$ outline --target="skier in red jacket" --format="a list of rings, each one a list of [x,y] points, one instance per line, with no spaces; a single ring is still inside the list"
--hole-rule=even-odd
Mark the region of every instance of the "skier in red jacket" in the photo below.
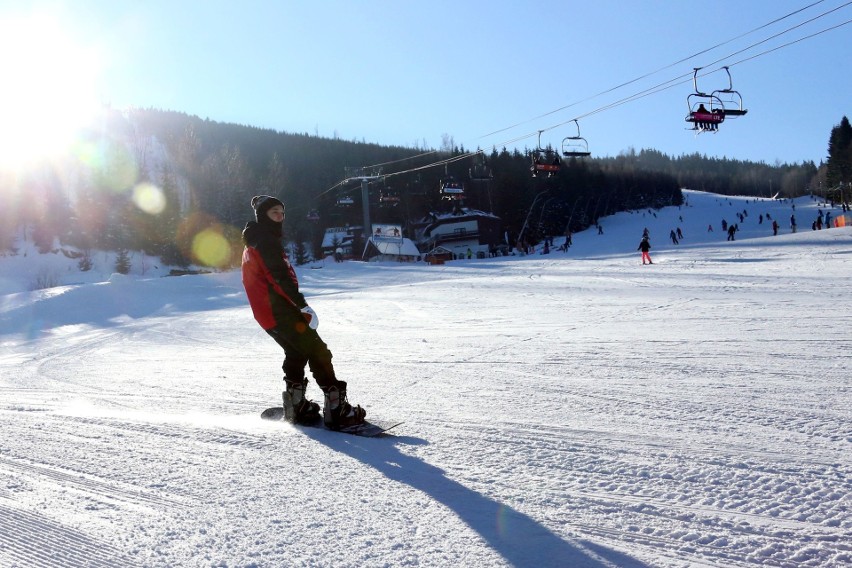
[[[282,394],[285,418],[292,423],[313,421],[319,417],[319,405],[309,400],[305,393],[308,382],[304,368],[308,365],[315,380],[324,393],[323,419],[327,428],[336,429],[363,423],[366,413],[360,406],[352,406],[347,401],[347,382],[337,380],[331,360],[333,355],[317,333],[318,318],[299,290],[296,274],[282,246],[283,223],[285,216],[284,204],[273,196],[262,195],[253,197],[251,201],[256,220],[248,222],[242,234],[245,247],[242,258],[242,279],[254,317],[261,326],[284,350],[285,356],[283,366],[286,389]]]

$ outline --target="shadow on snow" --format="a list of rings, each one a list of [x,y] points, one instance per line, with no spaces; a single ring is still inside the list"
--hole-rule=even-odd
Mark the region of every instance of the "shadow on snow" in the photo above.
[[[628,568],[647,568],[646,564],[619,552],[594,543],[581,544],[581,541],[568,541],[553,532],[531,517],[448,478],[443,470],[402,452],[398,446],[427,444],[422,438],[400,437],[361,440],[321,431],[308,431],[308,435],[331,449],[344,454],[372,467],[391,480],[408,485],[444,505],[473,530],[510,564],[517,567],[550,567],[595,568],[615,565]]]

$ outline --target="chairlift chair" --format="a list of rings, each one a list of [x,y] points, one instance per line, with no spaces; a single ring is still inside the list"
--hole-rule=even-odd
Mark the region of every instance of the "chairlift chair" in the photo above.
[[[400,202],[400,197],[398,192],[392,188],[388,187],[384,187],[380,192],[379,197],[379,202],[381,206],[392,207],[396,205]]]
[[[700,132],[717,132],[719,126],[725,119],[726,115],[725,108],[721,100],[717,97],[700,97],[695,94],[689,96],[687,102],[689,111],[684,120],[693,124],[692,130]]]
[[[728,89],[719,89],[712,92],[711,95],[716,97],[722,102],[725,118],[729,117],[734,118],[744,116],[748,111],[743,108],[743,100],[741,94],[737,91],[733,89],[731,73],[728,67],[724,65],[723,69],[726,71],[729,81]]]
[[[474,166],[470,168],[469,173],[470,179],[473,181],[489,181],[494,178],[490,168],[482,161],[473,165]]]
[[[577,128],[577,132],[576,136],[569,136],[563,139],[562,144],[562,155],[567,158],[576,158],[587,157],[591,155],[591,153],[588,148],[588,144],[586,140],[580,136],[579,122],[575,119],[574,122]]]
[[[698,133],[705,132],[717,132],[720,124],[724,121],[726,114],[724,103],[721,98],[714,93],[708,94],[699,90],[697,84],[697,72],[702,68],[694,68],[694,74],[693,78],[694,90],[687,98],[688,113],[684,119],[693,125],[691,129]]]
[[[464,189],[463,184],[459,182],[452,176],[446,176],[440,180],[440,192],[442,199],[453,200],[458,200],[463,198],[464,194]]]
[[[538,146],[531,154],[532,163],[530,169],[534,178],[540,173],[546,173],[547,177],[551,177],[557,173],[561,167],[561,161],[558,152],[549,147],[545,148],[541,148],[541,135],[544,130],[538,130]]]

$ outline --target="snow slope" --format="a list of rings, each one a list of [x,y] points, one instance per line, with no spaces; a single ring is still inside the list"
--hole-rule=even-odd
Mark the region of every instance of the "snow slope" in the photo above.
[[[848,566],[852,563],[852,399],[847,361],[852,347],[846,320],[852,282],[852,228],[810,231],[819,203],[807,197],[795,202],[801,232],[791,235],[787,223],[794,204],[688,193],[688,206],[655,212],[624,213],[602,220],[604,234],[580,232],[568,253],[452,262],[442,266],[346,263],[299,271],[303,289],[321,318],[320,333],[333,350],[338,374],[350,382],[350,397],[372,416],[406,419],[393,438],[368,439],[260,421],[259,412],[280,398],[280,350],[252,320],[237,273],[162,278],[118,277],[27,293],[27,276],[0,259],[7,290],[18,280],[21,289],[0,298],[0,566],[227,566],[408,566],[523,567]],[[644,226],[652,233],[654,266],[642,266],[636,249]],[[736,242],[727,243],[718,223],[748,210]],[[670,229],[680,226],[686,239],[679,246],[665,242]],[[779,219],[783,233],[774,238],[761,212]]]

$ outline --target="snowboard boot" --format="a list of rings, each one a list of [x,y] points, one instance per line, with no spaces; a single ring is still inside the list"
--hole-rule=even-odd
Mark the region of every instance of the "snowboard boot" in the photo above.
[[[308,382],[305,378],[301,383],[293,383],[287,382],[287,388],[282,394],[285,420],[292,423],[308,422],[319,418],[320,414],[320,408],[318,404],[307,399],[305,393]]]
[[[336,430],[364,423],[366,411],[359,406],[354,407],[349,404],[347,399],[346,390],[347,384],[342,381],[338,381],[338,386],[329,387],[324,394],[325,398],[324,411],[324,424],[328,429]]]

